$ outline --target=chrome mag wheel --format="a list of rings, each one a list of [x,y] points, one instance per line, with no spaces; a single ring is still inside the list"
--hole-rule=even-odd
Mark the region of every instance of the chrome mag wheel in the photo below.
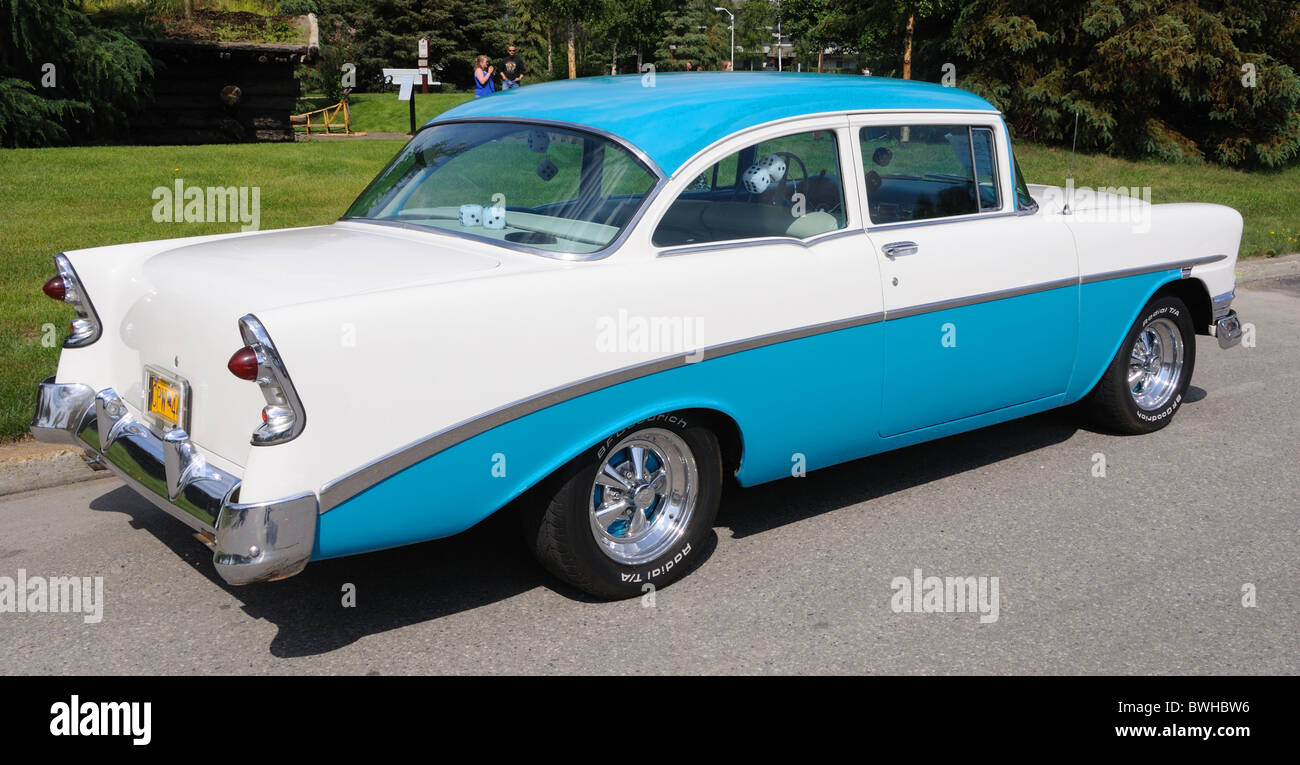
[[[1139,332],[1131,349],[1127,381],[1130,393],[1138,407],[1147,411],[1159,409],[1168,402],[1180,385],[1185,355],[1184,342],[1179,328],[1171,319],[1162,317],[1150,323]]]
[[[699,474],[695,459],[687,443],[675,433],[659,428],[647,428],[631,434],[617,443],[604,457],[594,479],[590,496],[590,526],[599,547],[609,557],[622,565],[635,565],[653,560],[669,549],[681,538],[695,508],[699,491]]]

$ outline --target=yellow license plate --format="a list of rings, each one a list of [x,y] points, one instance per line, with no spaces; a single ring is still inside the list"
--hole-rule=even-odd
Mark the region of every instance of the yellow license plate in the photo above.
[[[168,380],[151,373],[149,377],[148,403],[147,411],[174,427],[180,423],[183,403],[183,390],[182,385],[174,381]]]

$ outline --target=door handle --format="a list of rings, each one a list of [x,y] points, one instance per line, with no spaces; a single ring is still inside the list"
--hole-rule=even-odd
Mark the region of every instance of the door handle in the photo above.
[[[903,256],[916,254],[919,250],[919,246],[915,242],[907,241],[901,241],[885,244],[882,248],[883,253],[890,259]]]

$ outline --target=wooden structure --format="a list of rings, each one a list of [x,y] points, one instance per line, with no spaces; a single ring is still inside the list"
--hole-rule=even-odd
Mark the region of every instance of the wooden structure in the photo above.
[[[301,89],[294,72],[296,64],[312,61],[319,51],[314,45],[217,42],[166,39],[140,41],[159,64],[151,87],[154,98],[151,105],[131,124],[132,142],[148,144],[187,144],[294,141],[294,132],[290,119],[295,110]]]
[[[345,135],[364,136],[365,132],[355,132],[351,130],[348,100],[350,89],[345,89],[341,101],[332,105],[299,114],[292,115],[290,119],[294,129],[302,128],[306,134],[311,135],[313,127],[323,131],[323,135]],[[341,114],[341,132],[334,129],[339,121]],[[312,120],[313,116],[319,116],[319,121],[314,123]]]

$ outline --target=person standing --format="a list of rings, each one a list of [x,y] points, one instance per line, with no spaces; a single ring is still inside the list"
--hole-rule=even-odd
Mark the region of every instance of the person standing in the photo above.
[[[516,54],[516,47],[513,43],[507,46],[507,55],[500,63],[500,71],[502,79],[502,90],[512,89],[520,86],[525,72],[522,60]]]
[[[475,96],[477,97],[492,94],[495,90],[493,79],[495,70],[489,63],[489,58],[485,55],[481,55],[477,57],[474,72]]]

